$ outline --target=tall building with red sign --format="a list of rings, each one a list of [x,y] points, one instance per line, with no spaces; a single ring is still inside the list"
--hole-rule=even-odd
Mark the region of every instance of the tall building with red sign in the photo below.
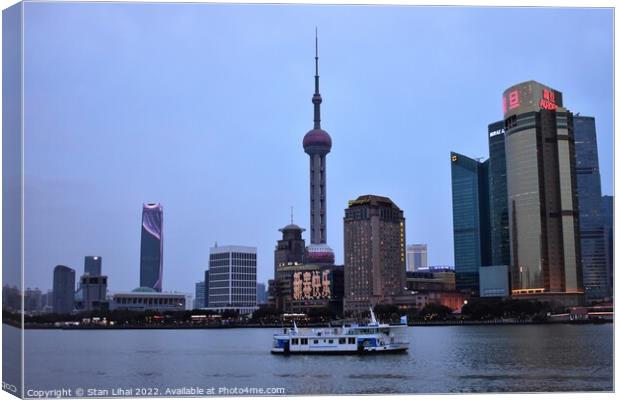
[[[573,127],[573,114],[563,106],[562,93],[535,81],[527,81],[508,88],[503,94],[506,170],[510,243],[512,290],[513,296],[528,295],[574,294],[577,300],[583,292],[579,236],[579,222],[575,160],[575,145]]]

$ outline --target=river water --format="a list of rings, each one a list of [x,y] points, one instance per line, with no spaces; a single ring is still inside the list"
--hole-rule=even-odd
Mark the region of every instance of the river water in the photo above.
[[[549,325],[408,327],[410,346],[408,354],[353,356],[283,356],[270,354],[272,329],[150,330],[27,330],[25,336],[25,387],[32,397],[37,394],[36,390],[71,389],[81,388],[86,393],[112,396],[131,393],[114,389],[131,389],[134,396],[144,388],[143,394],[166,395],[166,389],[191,391],[195,387],[217,391],[248,388],[270,390],[277,388],[287,394],[431,393],[489,392],[613,391],[613,325],[574,325],[556,324]]]

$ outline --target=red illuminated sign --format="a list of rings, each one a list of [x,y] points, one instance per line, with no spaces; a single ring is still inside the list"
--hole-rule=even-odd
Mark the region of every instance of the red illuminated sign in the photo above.
[[[509,93],[508,97],[509,105],[509,110],[511,110],[520,106],[519,94],[519,90],[513,90],[513,91]]]
[[[558,106],[555,102],[555,92],[549,89],[544,88],[542,97],[539,103],[539,106],[544,109],[551,110],[557,110]]]

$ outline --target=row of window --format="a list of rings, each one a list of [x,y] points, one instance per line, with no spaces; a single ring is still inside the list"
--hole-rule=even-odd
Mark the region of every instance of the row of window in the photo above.
[[[294,338],[290,341],[292,345],[308,345],[308,340],[310,339],[304,338]],[[354,337],[350,337],[348,338],[339,338],[338,341],[339,344],[355,344],[356,341]],[[335,339],[314,339],[312,340],[313,344],[319,344],[319,342],[333,344],[335,341]]]

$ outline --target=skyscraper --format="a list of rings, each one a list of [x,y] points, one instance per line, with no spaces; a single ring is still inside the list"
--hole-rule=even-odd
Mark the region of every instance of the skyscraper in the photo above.
[[[510,252],[509,229],[506,172],[505,141],[505,137],[504,120],[488,124],[489,150],[489,184],[490,228],[491,254],[490,265],[510,265]]]
[[[458,153],[451,152],[452,202],[454,251],[455,263],[456,285],[458,290],[475,294],[479,291],[479,281],[478,270],[480,266],[490,265],[491,254],[490,243],[489,198],[488,182],[489,160],[480,162]]]
[[[428,266],[427,259],[427,244],[413,244],[406,246],[406,257],[407,271],[417,271]]]
[[[610,293],[613,297],[614,289],[614,241],[613,202],[614,196],[604,195],[601,199],[601,213],[605,230],[606,246],[606,261],[608,270],[609,286]]]
[[[160,292],[162,291],[163,265],[163,209],[160,203],[145,203],[143,206],[142,219],[141,244],[140,269],[140,287],[148,287]]]
[[[74,309],[75,295],[75,270],[63,265],[59,265],[54,268],[53,277],[53,304],[52,308],[54,313],[65,314],[71,313]]]
[[[345,211],[344,223],[345,289],[344,310],[350,312],[366,311],[370,305],[375,305],[384,301],[391,296],[400,296],[406,286],[405,235],[405,219],[402,211],[389,198],[372,195],[365,195],[349,202],[349,206]]]
[[[205,281],[203,281],[195,283],[195,293],[194,308],[204,308],[205,306]]]
[[[309,155],[310,165],[310,225],[311,243],[306,250],[306,263],[333,264],[335,259],[333,251],[327,243],[326,210],[327,199],[326,192],[326,155],[330,152],[332,144],[330,135],[321,128],[320,107],[322,100],[319,89],[318,58],[318,35],[315,39],[315,90],[312,100],[314,107],[314,128],[304,135],[303,144],[304,151]]]
[[[583,278],[583,284],[587,298],[591,300],[602,299],[609,295],[611,286],[608,275],[606,243],[604,222],[601,213],[601,184],[599,168],[595,121],[593,117],[575,115],[573,118],[578,198],[581,253],[581,258]]]
[[[527,81],[508,88],[503,94],[508,204],[511,256],[512,295],[555,294],[579,294],[583,292],[579,238],[578,198],[576,188],[575,151],[572,113],[562,106],[562,93],[534,81]]]
[[[209,308],[221,310],[232,309],[237,310],[242,314],[247,314],[256,309],[256,295],[257,281],[256,277],[257,267],[256,248],[245,246],[216,246],[210,248],[209,267]]]
[[[204,274],[204,307],[208,307],[209,305],[209,270],[206,270]]]
[[[85,256],[84,265],[84,273],[92,276],[100,276],[102,271],[102,257],[98,256]]]

